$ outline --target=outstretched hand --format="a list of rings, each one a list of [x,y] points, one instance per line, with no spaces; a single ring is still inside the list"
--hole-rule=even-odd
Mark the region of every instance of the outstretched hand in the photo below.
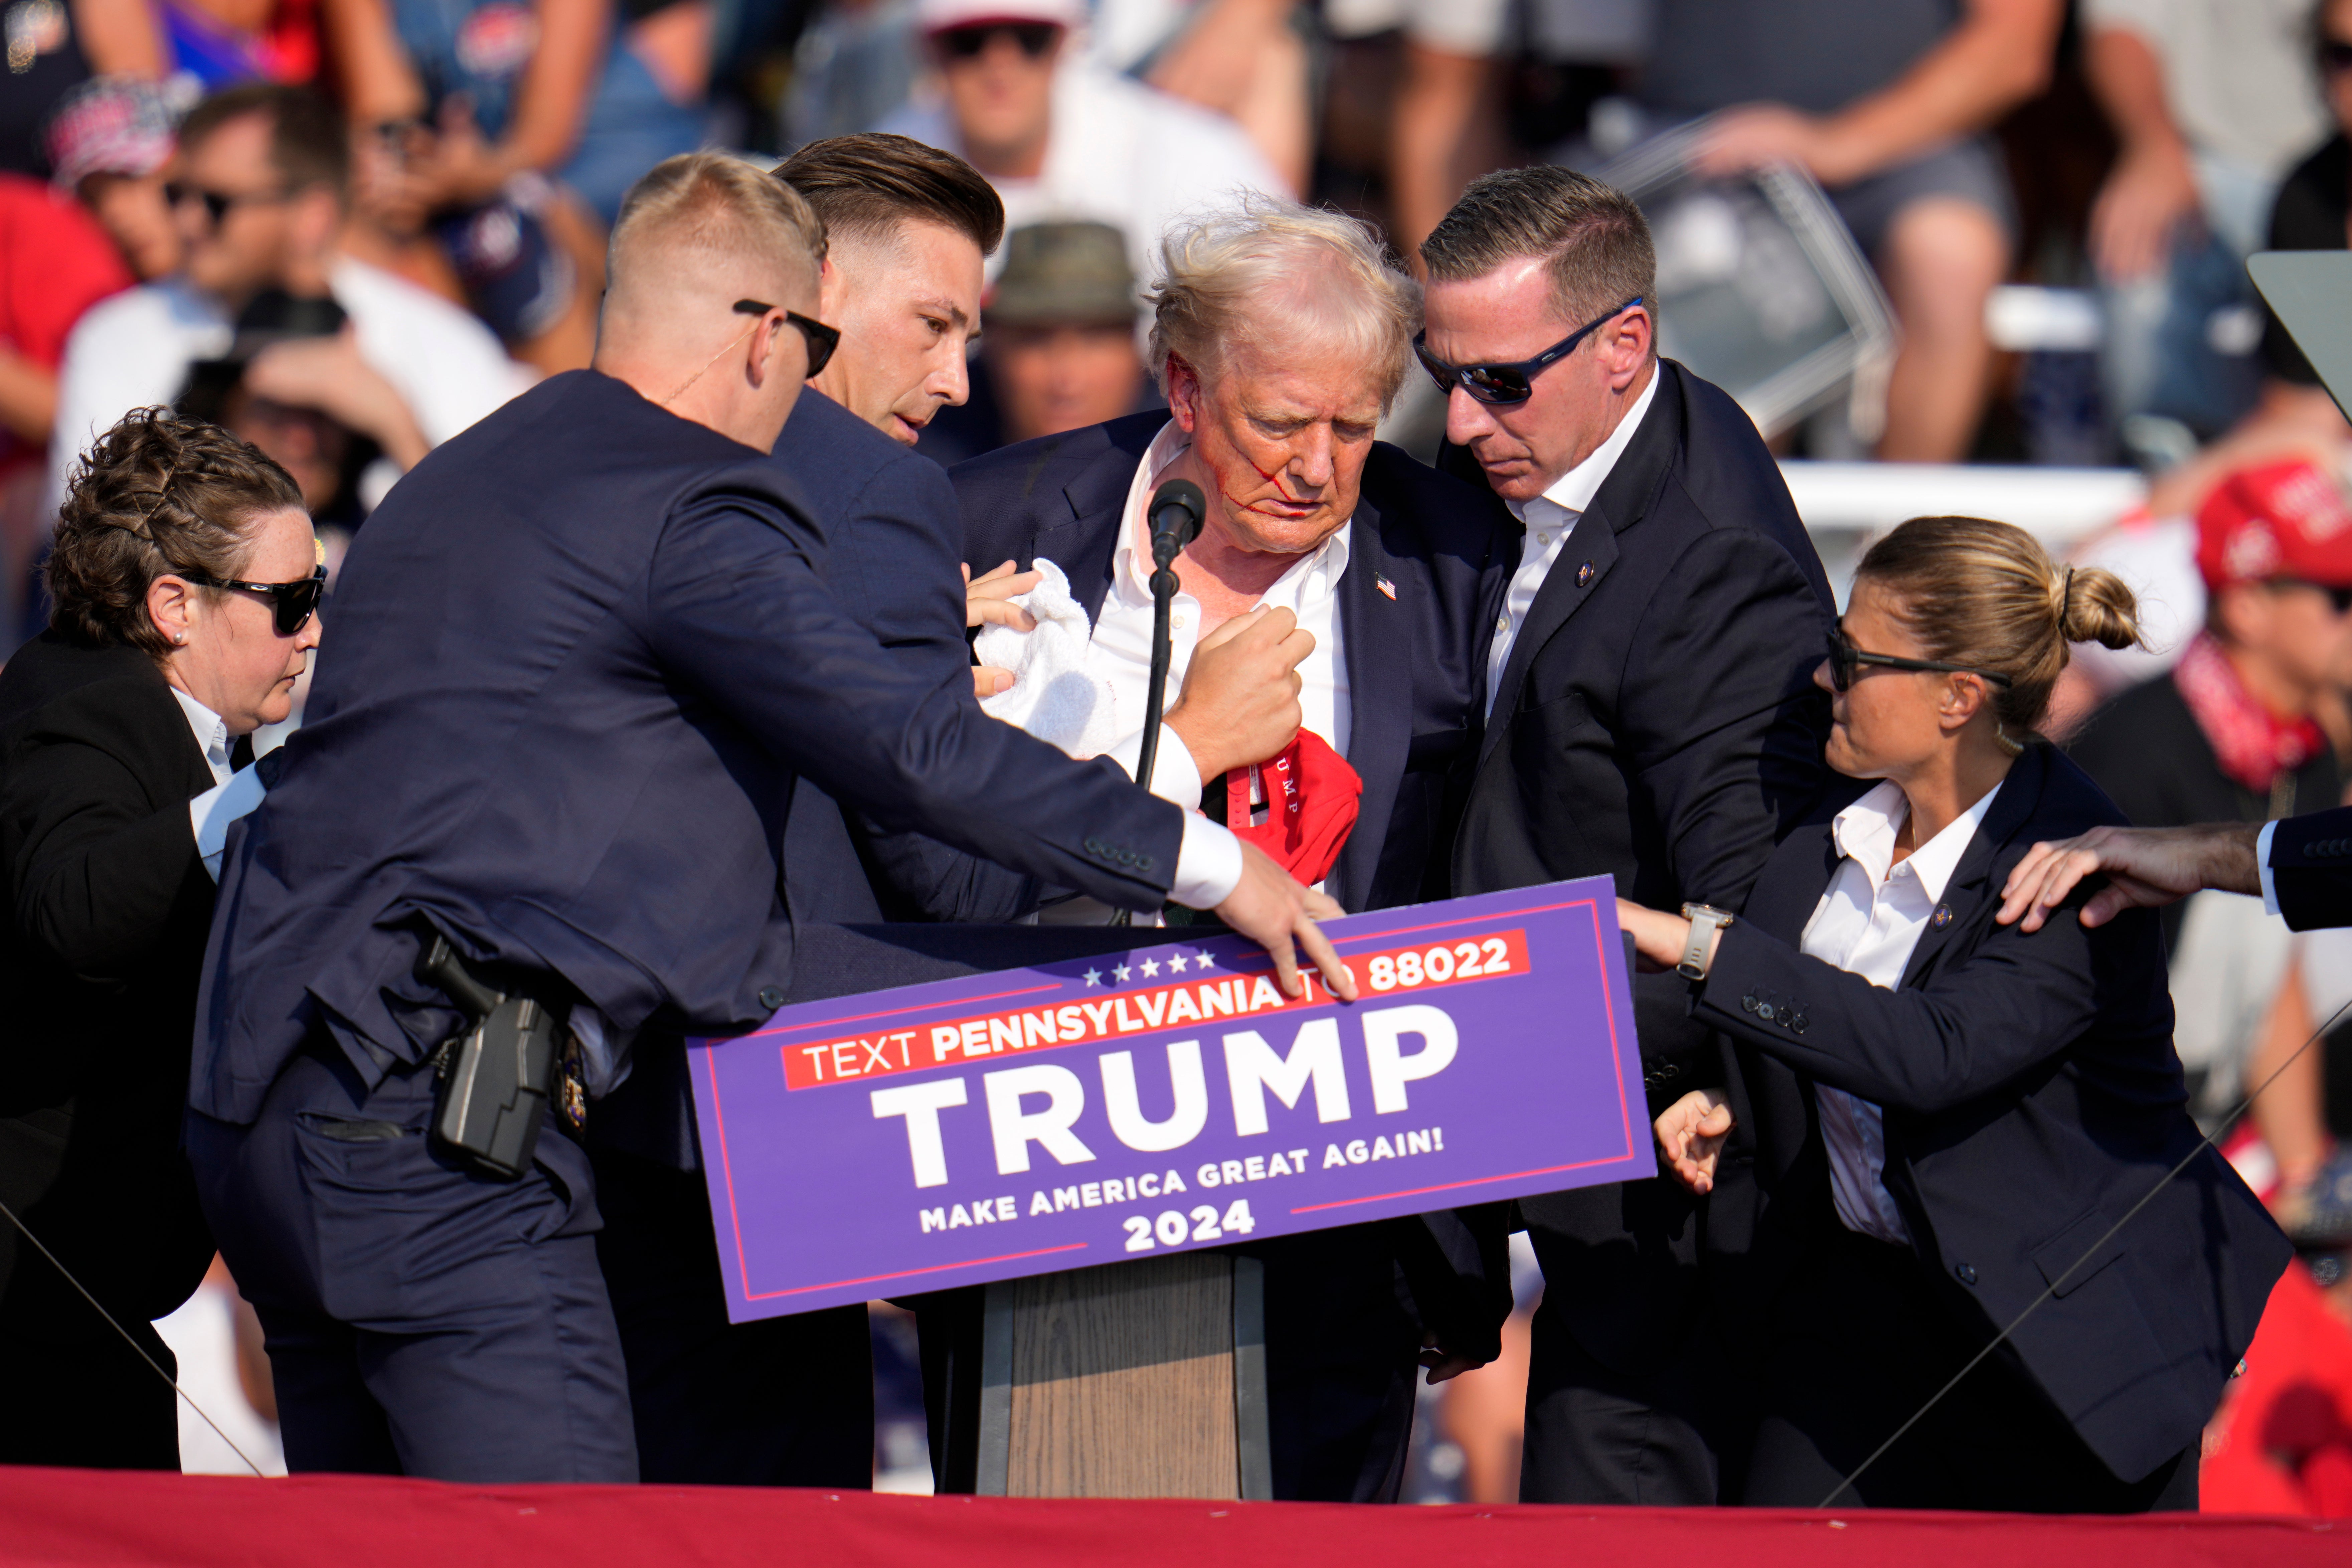
[[[2143,829],[2100,826],[2072,839],[2035,844],[2007,879],[1997,920],[2003,924],[2019,923],[2025,932],[2037,931],[2086,877],[2104,873],[2108,882],[2087,899],[2078,917],[2084,927],[2098,927],[2127,909],[2161,907],[2204,888],[2259,896],[2262,885],[2253,850],[2261,830],[2257,825],[2228,824]]]
[[[1244,872],[1233,893],[1214,910],[1232,930],[1261,943],[1274,959],[1279,986],[1287,996],[1305,996],[1305,984],[1298,974],[1297,951],[1303,951],[1332,994],[1349,1002],[1357,999],[1356,982],[1316,922],[1341,916],[1345,911],[1331,898],[1299,884],[1261,850],[1243,841]]]

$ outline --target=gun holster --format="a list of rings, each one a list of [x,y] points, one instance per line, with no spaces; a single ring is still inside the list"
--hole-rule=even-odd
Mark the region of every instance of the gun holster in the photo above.
[[[437,1079],[433,1132],[438,1142],[481,1173],[506,1180],[519,1179],[529,1168],[546,1117],[551,1093],[562,1089],[563,1113],[578,1121],[578,1065],[568,1026],[569,1005],[551,1005],[514,985],[500,989],[488,984],[458,956],[445,935],[428,931],[415,971],[418,979],[439,989],[464,1015],[467,1024],[443,1044],[433,1058]]]

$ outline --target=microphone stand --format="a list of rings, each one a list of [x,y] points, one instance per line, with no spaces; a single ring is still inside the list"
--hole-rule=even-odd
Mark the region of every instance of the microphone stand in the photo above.
[[[1171,601],[1181,584],[1172,564],[1201,527],[1204,506],[1198,488],[1181,479],[1161,487],[1154,496],[1150,513],[1151,551],[1156,569],[1149,580],[1154,601],[1152,644],[1146,707],[1136,774],[1137,781],[1149,791],[1153,776],[1164,708],[1165,684],[1172,658]],[[1114,911],[1110,923],[1118,927],[1132,924],[1132,912],[1123,909]]]

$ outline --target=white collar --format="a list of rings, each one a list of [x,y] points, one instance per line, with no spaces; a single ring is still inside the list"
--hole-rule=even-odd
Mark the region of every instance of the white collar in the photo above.
[[[1838,813],[1832,822],[1832,839],[1842,857],[1855,860],[1870,874],[1874,886],[1883,886],[1892,873],[1894,840],[1911,808],[1899,784],[1885,780]],[[1903,862],[1930,901],[1939,900],[1964,852],[1980,826],[2001,786],[1998,784]]]
[[[1655,361],[1651,363],[1649,381],[1623,418],[1600,447],[1548,487],[1540,498],[1567,511],[1578,515],[1585,511],[1625,450],[1649,410],[1662,378]],[[1525,522],[1525,503],[1510,502],[1510,510]]]
[[[1138,466],[1121,516],[1121,528],[1113,560],[1114,582],[1150,602],[1150,557],[1146,542],[1149,524],[1145,515],[1151,493],[1163,473],[1191,447],[1191,437],[1172,416],[1156,435]],[[1315,548],[1300,556],[1261,597],[1261,601],[1284,602],[1277,592],[1319,568],[1327,584],[1337,584],[1349,563],[1352,517]]]
[[[231,740],[223,719],[199,701],[174,685],[169,688],[180,706],[200,749],[210,759],[216,753],[225,762],[231,748]]]

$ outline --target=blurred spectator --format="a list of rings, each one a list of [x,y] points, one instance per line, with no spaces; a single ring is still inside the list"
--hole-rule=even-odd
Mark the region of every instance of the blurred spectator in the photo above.
[[[262,452],[291,475],[332,554],[356,531],[367,509],[362,477],[380,456],[394,476],[413,466],[430,449],[407,406],[387,380],[362,359],[341,308],[332,298],[299,300],[273,289],[257,297],[239,314],[231,348],[223,358],[194,363],[176,405],[182,416],[220,426]]]
[[[58,402],[58,370],[72,326],[92,304],[133,282],[101,228],[88,214],[53,187],[16,174],[0,174],[0,649],[14,648],[32,630],[19,620],[30,598],[29,570],[49,527],[45,461]]]
[[[783,143],[788,150],[835,136],[855,133],[885,121],[907,103],[916,82],[920,56],[916,0],[831,0],[801,37],[793,54],[789,81],[780,109]]]
[[[520,391],[527,378],[479,322],[449,302],[340,252],[349,149],[341,120],[324,103],[301,89],[257,84],[219,94],[196,107],[183,125],[174,177],[174,209],[186,247],[185,270],[169,279],[131,289],[88,313],[68,342],[51,452],[52,494],[58,494],[79,450],[128,409],[177,397],[194,361],[222,357],[233,346],[236,314],[268,289],[311,300],[331,297],[349,316],[356,357],[394,388],[427,444],[444,441]]]
[[[2009,271],[2015,218],[2005,173],[1983,132],[2008,110],[2040,91],[2048,79],[2063,7],[2055,0],[1658,0],[1656,41],[1643,85],[1647,108],[1670,121],[1722,112],[1698,160],[1705,172],[1724,174],[1780,162],[1804,167],[1822,186],[1886,285],[1904,338],[1892,372],[1881,458],[1954,462],[1969,451],[1990,387],[1993,354],[1983,326],[1986,299]]]
[[[118,74],[159,81],[164,74],[165,48],[146,0],[11,0],[0,8],[4,22],[7,90],[0,93],[0,170],[47,177],[51,173],[42,144],[41,129],[64,97],[94,75]]]
[[[2151,490],[2151,508],[2183,511],[2194,510],[2222,478],[2244,466],[2296,456],[2331,467],[2342,460],[2351,431],[2313,368],[2273,315],[2267,321],[2263,348],[2267,374],[2257,407],[2220,442],[2161,477]],[[2337,132],[2286,175],[2271,211],[2265,248],[2298,250],[2346,249],[2352,216],[2352,0],[2321,0],[2315,35],[2322,87]]]
[[[45,137],[53,181],[59,189],[76,195],[99,221],[138,281],[152,281],[177,270],[182,255],[178,228],[165,196],[164,171],[173,154],[179,110],[171,89],[129,77],[97,77],[68,94],[48,122]]]
[[[1293,193],[1306,191],[1315,155],[1310,119],[1309,58],[1306,42],[1293,24],[1300,8],[1294,0],[1097,0],[1088,33],[1096,62],[1234,120],[1247,134]],[[1499,10],[1504,0],[1423,0],[1418,9],[1433,12]],[[1336,26],[1339,4],[1326,2],[1326,24]],[[1390,19],[1360,30],[1372,31],[1397,24]]]
[[[1293,194],[1259,151],[1230,120],[1065,55],[1068,31],[1086,20],[1082,0],[921,0],[919,18],[944,84],[944,101],[934,108],[906,110],[881,127],[961,154],[986,175],[1003,201],[1009,230],[1052,218],[1085,217],[1108,223],[1123,231],[1130,258],[1151,255],[1163,228],[1175,215],[1241,189]]]
[[[1327,0],[1323,14],[1332,36],[1343,41],[1402,29],[1402,60],[1387,122],[1386,170],[1391,239],[1419,269],[1418,247],[1461,195],[1469,179],[1502,163],[1504,154],[1497,71],[1511,11],[1508,0]]]
[[[2089,248],[2107,292],[2107,332],[2103,357],[2110,414],[2118,418],[2148,414],[2179,421],[2202,438],[2217,435],[2244,413],[2257,395],[2253,298],[2242,263],[2262,243],[2271,207],[2284,173],[2322,134],[2328,121],[2312,75],[2309,0],[2086,0],[2084,70],[2119,139],[2119,154],[2091,214]]]
[[[2071,746],[2074,756],[2137,826],[2221,821],[2256,822],[2337,805],[2342,786],[2336,758],[2312,715],[2329,687],[2352,620],[2352,510],[2328,475],[2304,462],[2289,462],[2239,472],[2214,491],[2198,516],[2197,563],[2209,595],[2203,626],[2169,674],[2127,690],[2093,715]],[[2164,911],[2179,1055],[2191,1078],[2192,1110],[2210,1124],[2254,1079],[2249,1058],[2265,1060],[2264,1034],[2289,964],[2290,935],[2258,899],[2209,891]],[[2255,1101],[2252,1117],[2279,1158],[2287,1209],[2305,1205],[2325,1143],[2296,1132],[2317,1120],[2315,1091],[2282,1085]]]
[[[1034,224],[1008,237],[1004,267],[987,300],[972,395],[964,405],[942,407],[917,448],[948,465],[1012,443],[1096,425],[1155,405],[1137,339],[1137,287],[1118,230],[1095,222]]]
[[[536,174],[562,182],[608,226],[634,180],[667,156],[694,150],[703,139],[698,110],[708,83],[711,0],[632,1],[593,0],[341,0],[349,34],[341,45],[346,100],[356,123],[399,128],[408,200],[430,214],[472,210],[495,202],[519,175]]]

